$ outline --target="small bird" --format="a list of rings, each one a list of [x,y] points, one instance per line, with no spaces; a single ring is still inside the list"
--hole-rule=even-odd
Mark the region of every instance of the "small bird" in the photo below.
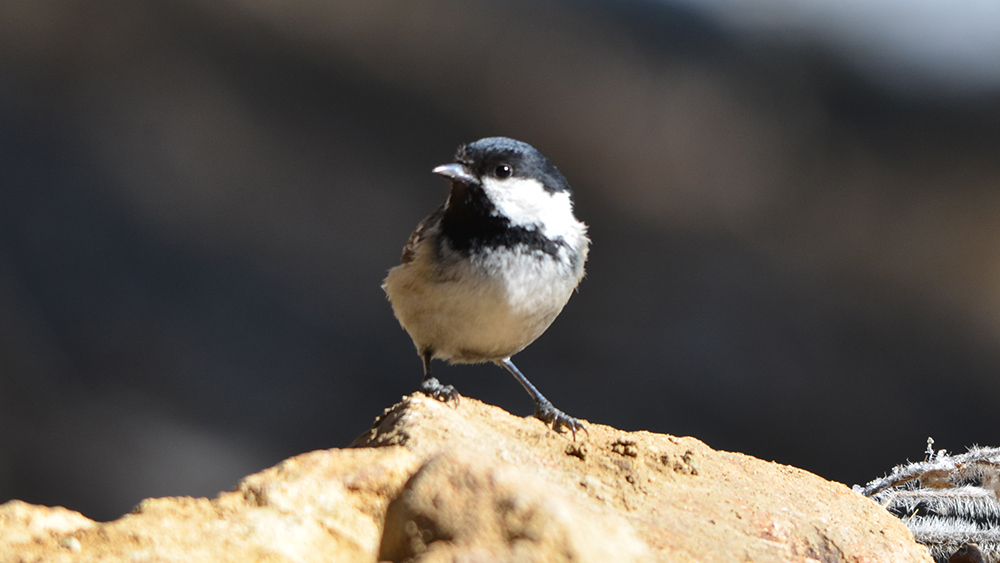
[[[382,286],[402,327],[408,332],[423,362],[424,376],[420,391],[441,401],[458,401],[458,392],[431,375],[431,362],[436,358],[454,363],[494,363],[509,370],[536,402],[534,415],[557,430],[585,431],[583,424],[554,407],[515,366],[510,358],[533,342],[551,325],[581,281],[590,243],[586,225],[575,218],[569,182],[543,154],[527,143],[504,137],[488,137],[459,147],[454,162],[436,167],[432,172],[451,180],[448,200],[417,225],[404,248],[400,265],[391,268]]]

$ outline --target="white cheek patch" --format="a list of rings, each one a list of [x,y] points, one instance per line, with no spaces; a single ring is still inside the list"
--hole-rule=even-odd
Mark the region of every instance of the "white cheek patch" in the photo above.
[[[562,237],[568,241],[574,241],[582,235],[583,225],[574,217],[572,202],[568,192],[562,191],[552,192],[546,191],[540,181],[533,179],[515,177],[503,180],[487,177],[482,180],[483,190],[501,214],[509,218],[513,225],[533,230],[537,229],[548,238]]]

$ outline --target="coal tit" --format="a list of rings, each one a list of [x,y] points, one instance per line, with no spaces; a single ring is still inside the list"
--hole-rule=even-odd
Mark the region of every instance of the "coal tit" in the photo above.
[[[391,269],[383,285],[396,317],[412,339],[425,368],[421,391],[442,401],[457,401],[459,396],[452,385],[442,385],[431,373],[431,360],[440,359],[455,363],[494,363],[507,369],[535,400],[535,415],[558,431],[565,427],[574,434],[585,427],[576,419],[555,408],[517,369],[510,358],[537,339],[557,317],[582,278],[589,247],[586,225],[575,218],[569,183],[553,164],[530,144],[508,138],[490,137],[459,147],[454,163],[437,166],[432,172],[451,180],[448,200],[416,226],[403,251],[401,264]]]

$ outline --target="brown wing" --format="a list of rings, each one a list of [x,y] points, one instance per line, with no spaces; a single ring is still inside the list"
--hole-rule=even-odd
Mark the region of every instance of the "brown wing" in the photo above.
[[[415,230],[411,234],[403,250],[400,263],[405,264],[410,263],[415,257],[417,249],[426,238],[426,234],[430,227],[437,224],[440,220],[444,210],[444,205],[442,205],[419,223]]]

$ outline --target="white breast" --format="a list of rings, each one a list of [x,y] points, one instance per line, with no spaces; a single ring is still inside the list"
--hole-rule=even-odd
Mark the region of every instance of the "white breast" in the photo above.
[[[582,276],[582,267],[577,271],[565,260],[558,260],[540,251],[521,252],[492,252],[479,257],[474,261],[465,261],[450,270],[446,278],[418,254],[416,260],[391,269],[384,285],[397,318],[410,335],[419,351],[429,347],[434,350],[434,357],[462,363],[473,363],[498,360],[512,356],[531,343],[547,329],[565,305]]]

